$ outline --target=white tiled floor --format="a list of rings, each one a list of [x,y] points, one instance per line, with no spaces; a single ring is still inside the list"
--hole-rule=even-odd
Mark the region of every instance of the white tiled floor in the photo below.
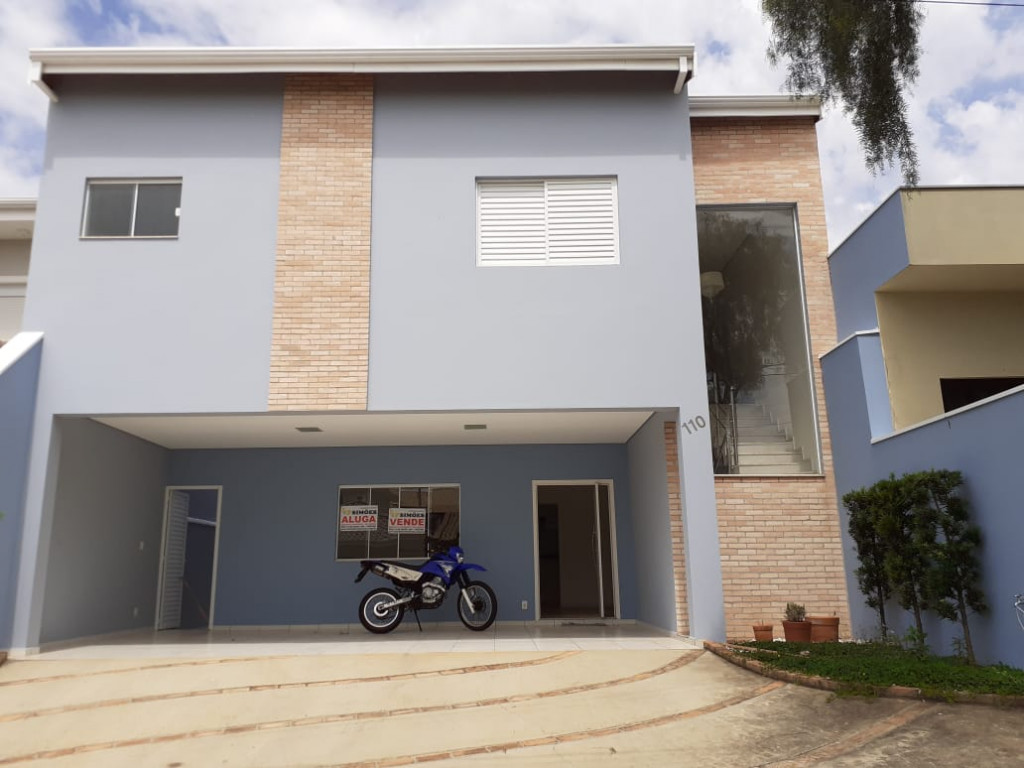
[[[494,627],[482,633],[471,632],[458,625],[426,625],[422,633],[413,625],[388,635],[374,636],[359,627],[325,628],[206,630],[134,631],[62,644],[58,647],[44,648],[36,659],[208,658],[248,656],[464,652],[521,651],[694,649],[701,647],[697,641],[674,636],[652,627],[640,624],[579,625],[517,624]]]

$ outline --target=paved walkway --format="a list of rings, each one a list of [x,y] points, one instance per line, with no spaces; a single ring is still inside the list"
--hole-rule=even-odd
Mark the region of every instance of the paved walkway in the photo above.
[[[63,658],[48,654],[0,666],[0,766],[104,767],[309,766],[398,766],[428,762],[441,766],[714,766],[745,767],[986,765],[1019,767],[1024,751],[1024,719],[1019,712],[893,700],[832,699],[828,694],[772,681],[737,668],[703,651],[682,649],[509,651],[476,653],[286,654],[280,645],[277,654],[118,658]]]

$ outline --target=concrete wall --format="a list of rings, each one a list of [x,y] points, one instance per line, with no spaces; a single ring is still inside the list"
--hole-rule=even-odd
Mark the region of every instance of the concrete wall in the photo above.
[[[851,490],[869,485],[890,474],[942,468],[961,471],[965,478],[965,493],[983,533],[982,565],[983,587],[992,611],[986,616],[970,616],[976,654],[983,663],[1001,661],[1024,668],[1024,647],[1012,604],[1013,595],[1024,591],[1020,567],[1020,543],[1024,538],[1024,517],[1020,513],[1020,500],[1024,494],[1024,480],[1019,467],[1024,445],[1020,424],[1024,422],[1024,392],[1018,391],[949,417],[871,442],[870,425],[878,424],[877,411],[885,390],[879,386],[877,340],[869,336],[857,336],[823,357],[829,413],[836,446],[836,481],[839,497]],[[862,638],[877,635],[876,613],[866,607],[853,575],[857,562],[853,545],[846,532],[848,520],[845,508],[840,510],[854,634]],[[925,627],[934,648],[951,653],[953,639],[960,636],[959,625],[930,618]],[[887,607],[887,616],[899,632],[911,626],[914,619],[893,605]]]
[[[17,568],[22,529],[26,480],[36,396],[36,388],[42,349],[42,339],[30,339],[26,334],[0,350],[0,472],[0,649],[10,648],[15,605]]]
[[[1024,346],[1020,343],[1024,330],[1024,293],[900,293],[878,292],[876,300],[895,428],[900,429],[944,413],[939,378],[1015,377],[1024,376]]]
[[[636,616],[640,621],[672,631],[677,630],[675,589],[672,580],[665,578],[663,574],[672,572],[673,564],[664,433],[664,414],[656,414],[628,441],[627,448],[629,463],[632,521],[636,562],[643,565],[637,572],[637,595]]]
[[[61,100],[51,106],[24,322],[26,330],[45,330],[51,354],[45,364],[43,408],[65,413],[264,410],[267,404],[273,298],[282,88],[280,78],[219,78],[215,79],[79,78],[57,85]],[[92,177],[182,177],[180,236],[172,240],[79,240],[86,180]]]
[[[908,266],[909,256],[905,231],[901,196],[899,192],[892,195],[852,234],[832,252],[828,262],[834,294],[837,341],[859,331],[876,328],[878,324],[875,306],[875,290]]]
[[[60,432],[60,475],[56,485],[48,570],[44,589],[41,634],[42,643],[139,627],[152,627],[154,622],[168,454],[166,450],[87,419],[59,419],[57,425]]]
[[[687,99],[671,93],[670,83],[603,74],[595,76],[378,77],[375,94],[369,400],[371,409],[607,407],[673,405],[701,392],[703,351],[699,327],[698,275]],[[607,174],[618,178],[621,264],[613,266],[477,267],[475,180],[481,177],[542,177]]]
[[[319,624],[356,623],[358,602],[371,586],[384,583],[374,576],[354,585],[358,562],[335,562],[338,485],[458,483],[461,487],[461,543],[469,559],[490,569],[480,577],[495,589],[499,603],[499,620],[534,620],[535,606],[532,480],[610,479],[614,482],[621,606],[623,618],[636,618],[636,586],[630,506],[630,479],[625,445],[544,446],[392,448],[210,451],[178,451],[172,452],[170,485],[223,485],[215,619],[217,625]],[[423,614],[424,621],[457,620],[451,601],[441,611]],[[520,601],[528,600],[528,610],[521,610]]]

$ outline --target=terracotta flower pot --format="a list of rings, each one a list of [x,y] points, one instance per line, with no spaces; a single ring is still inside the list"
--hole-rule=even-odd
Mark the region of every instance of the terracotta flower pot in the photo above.
[[[810,642],[838,642],[838,637],[839,617],[831,616],[808,616],[807,619],[811,626],[810,635]]]
[[[788,621],[783,621],[784,634],[786,642],[797,642],[806,643],[810,642],[811,636],[811,623],[807,621],[794,622]]]
[[[754,641],[772,641],[774,638],[772,624],[753,624]]]

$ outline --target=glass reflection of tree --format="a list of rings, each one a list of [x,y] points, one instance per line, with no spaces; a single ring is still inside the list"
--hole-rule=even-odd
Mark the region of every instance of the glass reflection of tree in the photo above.
[[[704,295],[702,299],[706,369],[709,374],[709,393],[712,403],[729,403],[731,391],[740,401],[745,400],[763,385],[765,363],[774,360],[800,360],[798,350],[788,348],[787,340],[795,337],[783,328],[800,328],[801,314],[798,276],[793,238],[769,231],[761,221],[724,211],[705,211],[698,214],[698,234],[701,272],[716,271],[722,274],[722,285],[712,296]],[[716,444],[715,458],[716,472],[728,471],[728,446]]]

